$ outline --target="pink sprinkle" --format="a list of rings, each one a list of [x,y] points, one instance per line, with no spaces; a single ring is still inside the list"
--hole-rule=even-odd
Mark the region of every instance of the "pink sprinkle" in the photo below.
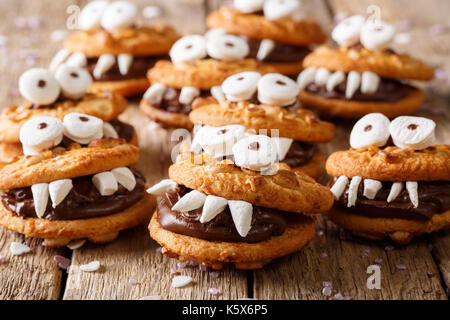
[[[336,25],[338,24],[350,16],[350,14],[346,12],[341,12],[335,15],[333,21],[334,19],[334,24]]]
[[[387,251],[388,252],[393,250],[395,248],[392,246],[385,246],[385,251]]]
[[[219,294],[219,290],[216,288],[210,288],[209,290],[208,288],[208,293],[212,295],[216,295]]]
[[[207,271],[207,267],[202,264],[197,265],[199,266],[199,270],[203,272]]]
[[[326,252],[324,252],[320,254],[320,258],[322,259],[326,259],[328,256]]]
[[[366,248],[362,250],[361,253],[361,257],[363,258],[367,258],[369,256],[370,252],[370,248]]]
[[[15,26],[22,29],[27,27],[27,20],[23,17],[16,17],[14,21]]]
[[[332,289],[329,287],[324,287],[322,290],[322,294],[325,296],[330,297],[332,293]]]
[[[448,26],[441,24],[435,24],[431,26],[429,30],[430,34],[435,35],[440,35],[446,33],[448,30]]]
[[[8,92],[9,95],[15,97],[20,95],[18,94],[20,94],[18,89],[16,88],[10,88]]]
[[[399,21],[397,24],[397,30],[402,32],[407,31],[409,31],[412,27],[412,22],[408,20],[402,20],[404,21]]]
[[[175,268],[171,268],[170,271],[171,276],[172,275],[177,275],[181,273]]]
[[[157,253],[161,254],[162,252],[162,247],[157,247],[159,248],[156,248],[155,252],[156,250],[156,254]]]
[[[406,265],[402,264],[397,264],[396,267],[398,270],[406,270],[407,269]]]
[[[187,262],[178,262],[177,265],[178,268],[182,269],[186,268],[187,264]]]
[[[332,288],[332,282],[330,281],[323,281],[322,284],[323,287],[327,287]]]
[[[377,258],[374,260],[375,264],[380,265],[382,264],[383,260],[382,258]]]
[[[161,296],[157,295],[152,295],[150,296],[144,296],[139,299],[140,300],[161,300]]]
[[[186,265],[188,267],[195,267],[199,264],[193,260],[189,260]]]
[[[219,273],[217,272],[211,272],[209,273],[210,277],[214,279],[219,277]]]
[[[343,296],[340,292],[334,295],[334,300],[344,300],[344,297]]]
[[[136,279],[132,278],[128,280],[128,283],[133,286],[137,285],[138,283]]]
[[[59,268],[64,269],[62,270],[66,270],[70,267],[71,263],[71,260],[65,257],[59,255],[55,255],[53,258],[54,261],[58,264]]]
[[[28,18],[27,23],[28,27],[32,29],[37,29],[41,27],[42,23],[42,19],[40,17],[36,16],[32,16]]]

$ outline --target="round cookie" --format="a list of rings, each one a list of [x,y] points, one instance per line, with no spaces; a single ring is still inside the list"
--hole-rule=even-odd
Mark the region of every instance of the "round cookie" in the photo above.
[[[425,98],[424,94],[420,89],[415,89],[405,97],[395,102],[377,102],[324,98],[316,94],[303,90],[299,94],[299,99],[304,105],[312,108],[318,112],[333,117],[338,116],[346,118],[359,118],[369,113],[378,112],[383,114],[390,118],[393,118],[401,115],[414,113],[420,108]]]
[[[313,67],[322,68],[326,68],[332,71],[341,71],[348,73],[351,71],[363,72],[370,71],[375,73],[382,77],[392,78],[400,80],[406,79],[428,81],[434,77],[434,70],[419,60],[406,55],[399,55],[390,51],[385,50],[381,51],[373,51],[363,48],[359,50],[353,48],[341,47],[337,49],[331,47],[327,45],[323,45],[315,50],[305,58],[303,64],[304,68]]]
[[[326,36],[316,22],[311,20],[307,20],[295,21],[288,18],[284,18],[273,21],[266,18],[262,15],[241,13],[242,12],[224,7],[209,14],[206,21],[208,28],[225,28],[229,33],[247,36],[247,37],[261,40],[266,39],[271,39],[277,42],[301,46],[306,45],[322,43],[326,40]]]
[[[300,172],[292,172],[287,165],[279,164],[277,173],[273,175],[262,175],[254,171],[238,168],[231,160],[216,161],[205,153],[195,156],[191,154],[185,153],[179,156],[176,162],[169,169],[169,176],[172,180],[189,188],[197,190],[206,194],[211,194],[228,199],[246,201],[258,206],[299,213],[316,213],[328,210],[333,205],[333,196],[327,188],[318,184],[310,177]]]
[[[372,145],[368,147],[335,152],[329,156],[326,165],[326,169],[329,175],[338,177],[343,175],[349,177],[360,176],[366,178],[383,181],[446,181],[450,180],[450,145],[434,145],[422,150],[416,150],[391,146],[380,148]]]
[[[96,94],[104,92],[112,92],[128,97],[144,92],[149,86],[149,81],[145,78],[130,79],[115,81],[96,81],[89,87],[88,92]]]
[[[412,240],[413,236],[419,236],[425,233],[430,233],[450,227],[450,211],[434,215],[431,219],[426,221],[416,220],[410,220],[395,218],[371,218],[361,215],[357,215],[349,213],[333,208],[327,216],[331,220],[338,225],[344,228],[352,231],[356,235],[375,240],[382,240],[387,237],[399,244],[407,244]]]
[[[127,105],[127,101],[121,95],[114,93],[105,93],[99,94],[89,94],[78,100],[69,100],[57,101],[50,106],[41,106],[36,108],[32,103],[28,102],[20,106],[12,106],[6,109],[2,114],[0,118],[0,141],[8,143],[19,143],[19,133],[20,129],[26,121],[34,117],[43,116],[48,116],[55,117],[62,119],[65,115],[73,112],[87,114],[100,118],[105,121],[110,121],[116,119],[125,109]]]
[[[182,261],[190,259],[214,269],[221,269],[224,263],[234,263],[237,269],[254,269],[261,268],[272,260],[279,257],[286,255],[298,250],[308,244],[314,237],[315,228],[313,219],[302,215],[296,215],[295,221],[289,223],[285,231],[282,235],[272,237],[268,240],[256,243],[213,242],[171,232],[164,229],[160,226],[156,213],[151,220],[149,227],[150,235],[154,239],[163,247],[162,253],[170,257],[178,259]]]

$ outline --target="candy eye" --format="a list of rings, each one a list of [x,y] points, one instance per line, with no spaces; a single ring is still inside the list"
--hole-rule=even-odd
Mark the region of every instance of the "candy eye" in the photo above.
[[[360,40],[364,47],[369,50],[382,50],[386,48],[391,42],[394,37],[396,30],[394,26],[386,22],[380,21],[367,21],[363,26],[361,30],[361,35]]]
[[[107,1],[94,1],[87,4],[80,13],[78,19],[78,23],[79,27],[83,30],[87,30],[100,25],[101,18],[104,11],[110,2]]]
[[[232,154],[232,149],[234,144],[242,138],[244,137],[245,127],[240,125],[227,125],[229,126],[215,127],[203,127],[198,133],[198,137],[196,140],[201,146],[205,152],[214,156],[215,157],[220,157],[230,155]]]
[[[206,45],[204,37],[199,35],[190,35],[182,38],[175,42],[171,49],[169,54],[173,63],[186,62],[194,61],[206,57],[207,54],[206,49]]]
[[[366,147],[372,145],[378,146],[380,147],[386,144],[390,136],[389,129],[390,122],[388,118],[382,114],[378,113],[373,113],[365,116],[358,120],[354,126],[351,132],[350,139],[350,144],[352,148],[356,149]]]
[[[273,73],[264,75],[258,82],[258,100],[262,103],[272,105],[287,106],[292,104],[296,101],[298,94],[300,90],[299,85],[293,80],[288,77],[278,74]]]
[[[242,139],[235,144],[232,149],[236,165],[245,168],[257,171],[260,171],[265,169],[276,162],[277,156],[277,145],[270,137],[262,135],[251,135],[243,139]]]
[[[355,15],[345,19],[336,26],[333,30],[331,35],[333,40],[337,42],[340,46],[344,46],[346,47],[351,46],[359,42],[360,38],[361,28],[363,27],[365,20],[363,16],[359,15]]]
[[[292,15],[299,10],[300,6],[300,1],[296,0],[265,0],[263,9],[265,17],[270,20],[275,20]]]
[[[392,121],[389,129],[394,143],[397,147],[404,148],[411,148],[417,150],[421,150],[427,148],[435,142],[435,122],[429,119],[421,117],[401,116]]]
[[[23,146],[24,155],[33,155],[57,145],[62,141],[63,135],[63,123],[59,119],[52,117],[45,117],[43,116],[30,119],[21,128],[19,136],[21,142]]]
[[[251,13],[259,11],[263,9],[264,1],[265,0],[234,0],[234,1],[233,5],[235,9],[244,13]]]
[[[243,72],[229,77],[224,81],[222,85],[222,89],[226,97],[229,101],[236,102],[246,100],[252,97],[256,91],[259,79],[262,78],[260,74],[256,72]]]
[[[60,91],[60,87],[58,83],[51,73],[46,69],[39,68],[35,68],[27,71],[23,73],[19,79],[19,91],[24,98],[36,104],[43,105],[51,104],[58,98]]]
[[[101,21],[101,25],[104,29],[108,30],[112,30],[116,28],[123,27],[128,27],[132,25],[137,12],[136,6],[132,3],[124,1],[118,1],[110,4],[105,10],[102,16]]]
[[[213,58],[221,60],[230,61],[234,60],[241,59],[247,56],[249,52],[249,47],[247,41],[239,37],[232,35],[223,35],[215,37],[209,39],[206,45],[207,53]]]
[[[77,99],[85,95],[88,89],[92,82],[92,78],[87,70],[79,67],[70,66],[66,65],[61,65],[57,70],[55,74],[55,79],[60,83],[62,93],[68,98]]]
[[[97,139],[101,139],[103,136],[103,121],[96,117],[84,114],[76,113],[69,113],[64,118],[64,135],[76,142],[83,144],[87,144],[93,140]]]

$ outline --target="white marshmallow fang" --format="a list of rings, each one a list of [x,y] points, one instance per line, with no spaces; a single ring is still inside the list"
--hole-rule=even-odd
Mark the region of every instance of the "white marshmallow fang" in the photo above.
[[[346,99],[351,99],[359,88],[361,83],[361,76],[358,72],[354,71],[352,71],[347,75],[346,91],[345,93]]]
[[[208,195],[204,203],[201,217],[200,218],[200,223],[204,223],[208,222],[212,220],[221,212],[225,209],[228,203],[228,200],[224,198],[212,195]]]
[[[364,94],[374,94],[378,89],[380,81],[380,77],[375,73],[370,71],[366,71],[362,73],[361,84],[361,92]]]
[[[67,49],[63,48],[56,53],[54,57],[51,61],[49,65],[49,69],[51,73],[54,73],[59,66],[71,55],[71,52]]]
[[[269,56],[269,55],[273,50],[275,46],[275,42],[273,40],[267,39],[265,39],[260,42],[260,45],[256,56],[257,60],[262,61],[267,57]]]
[[[394,182],[392,185],[390,192],[388,196],[387,201],[389,203],[395,200],[401,192],[403,188],[403,183],[401,182]]]
[[[272,137],[272,139],[276,144],[278,148],[277,147],[278,157],[278,161],[282,161],[286,156],[286,155],[290,148],[293,142],[293,139],[289,138],[281,137]]]
[[[161,99],[165,92],[167,88],[164,84],[160,83],[153,83],[145,92],[143,97],[148,100],[152,100],[154,99],[158,100]]]
[[[132,63],[133,63],[133,55],[129,54],[119,54],[117,58],[118,65],[120,74],[122,75],[126,75],[128,72]]]
[[[229,208],[237,231],[241,237],[246,237],[251,228],[251,225],[253,209],[252,204],[244,201],[234,200],[229,200],[228,203]]]
[[[103,137],[108,138],[118,139],[119,137],[118,133],[116,131],[113,126],[109,123],[108,122],[104,122],[103,125]]]
[[[342,83],[345,79],[345,73],[341,71],[335,71],[328,79],[326,85],[326,90],[329,92],[333,91],[335,87]]]
[[[194,99],[200,95],[200,91],[198,88],[190,86],[187,86],[182,88],[179,96],[179,102],[186,105],[191,104]]]
[[[374,199],[379,190],[382,188],[382,183],[379,181],[371,179],[364,179],[364,191],[363,195],[367,198],[372,200],[373,199]]]
[[[179,185],[175,182],[169,179],[165,179],[163,180],[162,180],[158,183],[147,189],[146,192],[153,195],[160,196],[164,195],[167,192],[171,190],[175,190],[178,186]]]
[[[306,88],[307,86],[315,81],[315,78],[317,70],[315,67],[310,67],[305,69],[298,75],[297,82],[299,86],[300,90],[302,90]]]
[[[36,215],[40,218],[42,218],[46,210],[49,197],[49,184],[47,183],[41,183],[33,185],[32,184],[31,188]]]
[[[349,188],[348,193],[348,200],[347,207],[351,207],[355,205],[357,199],[357,195],[359,186],[362,179],[360,176],[356,176],[351,179]]]
[[[74,53],[69,57],[65,63],[67,65],[75,67],[79,67],[83,68],[87,66],[87,59],[85,54],[81,52],[78,52]]]
[[[52,202],[52,207],[54,208],[62,202],[72,189],[73,187],[72,180],[70,179],[60,179],[62,180],[57,180],[49,183],[49,192],[50,198]]]
[[[98,79],[106,72],[115,64],[115,59],[114,55],[110,54],[102,54],[98,59],[97,63],[93,71],[93,74],[96,79]]]
[[[342,195],[344,192],[346,188],[349,183],[349,179],[345,176],[340,176],[333,185],[330,190],[333,194],[336,200],[340,200],[339,199]]]
[[[114,194],[118,189],[118,185],[117,180],[112,172],[106,171],[104,172],[99,173],[95,174],[92,178],[92,181],[94,185],[102,196],[109,196]]]
[[[406,188],[408,192],[411,202],[416,209],[419,205],[418,190],[418,182],[414,182],[408,181],[406,183]]]
[[[331,74],[329,70],[325,68],[319,68],[316,73],[315,76],[315,81],[314,81],[318,86],[322,86],[326,84],[330,75]]]
[[[192,190],[192,191],[186,194],[180,199],[178,200],[172,208],[172,210],[180,212],[188,212],[199,208],[204,205],[207,196],[204,194],[196,190]]]
[[[135,177],[133,173],[129,168],[125,167],[119,167],[121,168],[116,168],[112,170],[111,171],[119,184],[121,185],[129,191],[135,190],[134,189],[136,185],[136,181]]]
[[[210,92],[213,98],[220,102],[221,101],[225,100],[225,95],[221,87],[222,86],[213,86],[210,90]]]

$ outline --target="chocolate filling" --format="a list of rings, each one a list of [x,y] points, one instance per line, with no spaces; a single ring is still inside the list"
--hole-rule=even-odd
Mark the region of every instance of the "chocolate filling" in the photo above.
[[[136,187],[131,191],[129,191],[119,184],[118,190],[111,196],[102,196],[92,182],[92,175],[80,177],[72,179],[73,188],[61,203],[55,208],[52,207],[51,199],[49,199],[43,218],[50,220],[71,220],[91,218],[105,216],[124,211],[136,203],[143,197],[145,190],[145,180],[141,173],[135,169],[131,169],[136,177]],[[35,210],[31,187],[24,187],[2,192],[1,197],[2,204],[13,213],[23,218],[37,218]]]
[[[306,55],[308,55],[311,51],[308,47],[285,44],[275,42],[275,45],[273,49],[266,58],[261,61],[268,62],[290,63],[302,61]],[[256,58],[258,51],[260,46],[261,40],[254,39],[248,38],[248,44],[250,48],[248,58]]]
[[[123,75],[120,73],[118,63],[116,63],[108,70],[101,75],[98,79],[94,78],[95,81],[116,81],[132,79],[145,77],[147,70],[151,68],[155,65],[157,61],[164,59],[169,59],[168,55],[161,55],[159,56],[134,56],[133,61],[126,75]],[[89,58],[88,60],[87,69],[93,77],[93,72],[97,63],[98,58]]]
[[[316,151],[316,145],[303,142],[299,141],[293,141],[285,157],[281,162],[288,164],[292,168],[298,167],[304,165],[310,161],[314,155]]]
[[[417,89],[410,85],[394,80],[385,78],[381,78],[378,90],[372,94],[362,94],[359,88],[350,100],[366,102],[395,102],[404,98]],[[332,91],[328,91],[325,85],[319,86],[314,83],[309,84],[305,89],[309,92],[320,96],[327,99],[346,99],[345,94],[347,82],[347,79],[337,86]]]
[[[148,102],[154,107],[163,110],[167,112],[188,115],[192,109],[192,104],[184,104],[179,102],[179,98],[181,91],[180,89],[176,89],[174,88],[168,87],[162,97],[159,97],[148,99]],[[202,90],[200,93],[200,97],[206,97],[210,95],[209,89],[208,91]]]
[[[433,215],[443,213],[450,209],[450,183],[447,181],[418,182],[418,187],[419,205],[416,209],[411,202],[408,192],[405,187],[395,200],[389,204],[387,200],[393,182],[382,182],[382,189],[379,190],[374,200],[367,199],[363,194],[364,188],[363,182],[361,182],[358,191],[358,195],[355,205],[347,209],[348,197],[348,186],[341,198],[333,204],[337,209],[359,215],[371,217],[394,218],[398,218],[412,220],[427,220],[431,219]],[[329,188],[336,182],[337,177],[333,177],[328,184]]]
[[[157,213],[160,225],[165,229],[172,232],[210,241],[240,242],[255,243],[263,241],[275,236],[283,234],[286,228],[288,217],[295,219],[295,215],[302,216],[298,214],[281,212],[274,209],[263,208],[254,206],[250,231],[246,237],[241,237],[236,230],[230,211],[228,207],[220,213],[212,220],[206,223],[200,223],[200,219],[203,207],[189,212],[179,212],[171,210],[174,204],[185,194],[192,190],[182,186],[175,190],[167,193],[163,196],[158,198],[157,209]]]

